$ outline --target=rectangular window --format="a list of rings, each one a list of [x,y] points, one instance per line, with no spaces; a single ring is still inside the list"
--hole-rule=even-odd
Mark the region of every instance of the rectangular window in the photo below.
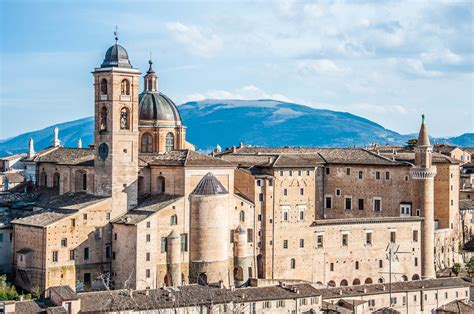
[[[260,187],[261,185],[261,180],[259,179],[257,180],[256,181],[256,185]]]
[[[413,230],[413,242],[418,242],[418,230]]]
[[[326,197],[325,200],[325,208],[327,209],[331,209],[332,207],[332,197]]]
[[[383,260],[379,260],[379,268],[383,268]]]
[[[67,247],[67,238],[63,238],[62,240],[61,238],[61,247]]]
[[[301,207],[299,207],[298,210],[298,220],[300,221],[304,221],[305,219],[305,208]]]
[[[297,170],[299,171],[297,172],[298,176],[301,176],[302,174],[301,170]]]
[[[151,226],[151,222],[149,221],[147,221],[146,226],[146,228],[150,228]]]
[[[418,258],[415,257],[414,260],[414,266],[418,266]]]
[[[358,173],[358,177],[359,179],[363,179],[363,171],[359,171]]]
[[[307,177],[308,176],[310,176],[310,171],[308,169],[306,172]]]
[[[391,231],[390,234],[390,242],[395,243],[396,243],[396,231]]]
[[[118,238],[117,233],[114,233],[114,240],[118,240],[116,239]]]
[[[390,180],[390,172],[386,172],[385,175],[386,180]]]
[[[342,246],[348,246],[348,234],[342,234]]]
[[[84,260],[88,260],[89,258],[89,249],[90,248],[86,247],[84,249]]]
[[[150,261],[150,254],[148,251],[146,254],[146,261]]]
[[[146,269],[146,278],[150,278],[151,276],[151,274],[150,269]]]
[[[341,194],[341,189],[337,188],[335,191],[336,196],[340,196]]]
[[[75,219],[71,219],[71,226],[74,227],[76,226],[76,220]]]
[[[75,260],[75,250],[71,250],[69,251],[70,259],[71,260]]]
[[[283,247],[284,249],[288,249],[288,240],[283,240]]]
[[[108,245],[106,245],[105,252],[106,257],[108,260],[111,256],[111,247]]]
[[[52,254],[52,261],[54,262],[58,262],[58,251],[53,251]]]
[[[262,221],[262,214],[258,214],[257,219],[258,217],[258,221]]]
[[[376,212],[380,212],[381,210],[381,199],[374,199],[373,202],[373,210]]]
[[[304,248],[304,239],[300,239],[300,248]]]
[[[367,246],[371,246],[372,244],[372,234],[373,233],[370,232],[366,233],[366,244]]]
[[[150,242],[151,240],[151,235],[150,234],[146,234],[146,242]]]
[[[253,243],[253,230],[252,228],[248,228],[247,231],[247,242],[251,243],[252,241]]]
[[[358,199],[358,209],[360,210],[364,210],[364,199]]]
[[[288,192],[286,188],[283,190],[283,195],[286,196],[288,195]]]
[[[289,208],[288,206],[284,206],[284,208],[282,205],[282,221],[284,222],[288,222],[289,220]]]
[[[259,193],[259,201],[262,202],[264,201],[264,194],[263,193]]]
[[[356,261],[355,264],[355,269],[358,270],[359,268],[359,261]]]
[[[283,176],[284,174],[284,172],[282,171],[280,171],[280,176]]]
[[[289,170],[288,173],[289,176],[292,176],[293,172],[292,170]]]
[[[88,219],[88,216],[86,212],[84,215],[83,213],[83,219],[86,220]]]
[[[111,217],[110,213],[106,213],[106,220],[110,220],[110,216]]]
[[[347,210],[351,210],[352,208],[352,198],[348,197],[346,197],[345,200],[345,209]]]
[[[334,271],[334,263],[330,263],[330,271]]]
[[[304,188],[300,188],[300,195],[304,195]]]
[[[376,179],[379,180],[380,178],[380,173],[378,170],[376,173]]]
[[[317,235],[317,248],[323,248],[323,235]]]
[[[346,168],[346,175],[350,175],[351,173],[351,169],[350,168]]]
[[[161,253],[165,253],[167,250],[167,238],[165,237],[161,237]]]
[[[330,173],[330,168],[326,167],[326,175],[329,175]]]

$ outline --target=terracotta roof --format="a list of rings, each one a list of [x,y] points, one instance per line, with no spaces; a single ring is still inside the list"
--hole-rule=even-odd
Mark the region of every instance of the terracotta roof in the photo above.
[[[436,309],[436,313],[446,313],[467,314],[474,313],[474,305],[466,303],[464,300],[454,300],[449,303],[442,306]]]
[[[218,158],[213,157],[190,150],[175,150],[163,154],[153,155],[142,155],[141,158],[146,162],[151,165],[164,166],[189,166],[191,167],[198,166],[233,167],[233,164]]]
[[[447,154],[451,153],[454,149],[458,148],[459,147],[455,146],[444,144],[436,144],[433,146],[433,150],[440,153]]]
[[[61,164],[68,165],[74,165],[83,164],[87,162],[93,162],[94,158],[94,150],[89,148],[70,148],[58,147],[57,149],[53,150],[49,153],[40,155],[35,158],[35,161],[40,162]]]
[[[11,222],[13,224],[19,224],[43,227],[47,226],[64,218],[72,215],[76,213],[81,209],[102,201],[108,198],[107,197],[99,196],[83,193],[67,193],[53,197],[49,199],[43,199],[34,206],[43,207],[44,209],[37,211],[26,217],[16,219]]]
[[[74,300],[78,299],[78,297],[76,293],[70,288],[71,287],[66,285],[64,286],[57,286],[49,288],[49,290],[54,291],[63,301],[70,300]]]
[[[313,167],[322,164],[338,164],[381,165],[397,166],[406,165],[404,162],[395,161],[391,159],[360,148],[344,148],[290,147],[277,148],[263,147],[248,147],[244,146],[233,150],[229,150],[218,155],[224,159],[238,164],[244,166],[256,165],[260,164],[265,165],[272,161],[274,167],[298,167],[306,165]]]
[[[206,305],[211,303],[216,304],[222,304],[232,302],[239,303],[272,300],[285,300],[299,298],[316,297],[318,294],[315,288],[308,284],[300,284],[285,288],[278,286],[236,289],[232,291],[231,289],[193,285],[176,288],[158,289],[154,289],[143,291],[135,291],[117,290],[111,291],[83,293],[79,294],[81,301],[81,313],[85,313],[113,311],[133,311],[171,308],[193,306]],[[296,288],[298,292],[292,291],[292,287]]]
[[[51,146],[49,147],[48,147],[35,153],[35,155],[31,158],[26,157],[21,160],[24,162],[33,162],[37,160],[39,158],[46,155],[59,148],[60,147],[55,147]]]
[[[0,160],[10,161],[11,160],[20,159],[26,157],[27,155],[26,153],[22,153],[20,154],[16,154],[3,157],[0,158]]]
[[[419,133],[417,141],[417,146],[430,146],[430,142],[426,125],[424,119],[424,114],[422,117],[422,122]]]
[[[447,288],[470,287],[470,283],[458,277],[451,277],[447,278],[442,278],[422,280],[404,281],[392,283],[392,292],[399,292],[423,290],[436,290],[442,288]],[[323,288],[317,289],[317,293],[321,294],[324,299],[336,299],[347,297],[351,297],[364,295],[388,293],[389,288],[389,284],[370,284],[368,285],[362,285],[331,288]]]
[[[381,155],[385,156],[387,158],[393,158],[398,161],[403,162],[407,162],[413,164],[415,163],[415,152],[410,150],[400,150],[402,151],[397,151],[396,155],[390,152],[391,153],[382,153]],[[438,163],[442,163],[459,164],[462,162],[458,160],[442,154],[440,153],[433,153],[432,156],[432,161],[434,164]]]
[[[18,183],[25,181],[25,177],[19,173],[17,172],[3,172],[5,173],[1,173],[0,176],[4,176],[9,182]]]
[[[182,196],[177,196],[165,194],[159,194],[150,196],[139,203],[138,206],[125,214],[115,219],[113,223],[119,224],[123,224],[132,225],[136,224],[147,218],[157,212],[169,206],[174,203],[183,198]]]

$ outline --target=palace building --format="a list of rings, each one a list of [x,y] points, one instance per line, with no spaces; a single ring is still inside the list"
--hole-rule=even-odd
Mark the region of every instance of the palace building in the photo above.
[[[150,62],[140,90],[140,71],[132,66],[127,51],[116,42],[106,53],[102,64],[93,71],[95,103],[94,144],[86,148],[66,148],[61,146],[57,129],[51,147],[35,153],[32,141],[29,152],[23,160],[29,177],[43,193],[34,202],[33,214],[13,220],[13,276],[15,284],[27,290],[39,289],[45,291],[51,287],[67,285],[78,291],[102,290],[106,287],[114,289],[155,289],[166,286],[178,286],[196,283],[206,285],[215,283],[227,288],[246,286],[253,280],[286,280],[305,281],[333,287],[407,281],[436,278],[436,271],[453,264],[458,258],[459,213],[458,208],[459,162],[447,156],[432,152],[424,116],[415,150],[394,152],[378,152],[360,148],[274,148],[238,146],[208,155],[196,152],[194,146],[186,140],[186,131],[177,106],[159,90],[158,78]]]

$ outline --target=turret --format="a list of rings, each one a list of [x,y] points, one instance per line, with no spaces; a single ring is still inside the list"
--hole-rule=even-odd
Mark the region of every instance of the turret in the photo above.
[[[53,148],[54,147],[58,147],[60,146],[60,142],[58,134],[59,132],[58,126],[54,127],[54,135],[52,143]]]
[[[182,284],[181,271],[181,238],[179,233],[175,229],[167,236],[167,276],[168,280],[167,284],[170,286],[179,286]]]
[[[28,154],[27,153],[27,158],[29,159],[33,158],[36,154],[34,148],[34,143],[33,138],[30,137],[29,140],[29,144],[28,142],[29,147]]]
[[[154,91],[152,92],[158,91],[158,78],[152,66],[153,63],[152,60],[149,60],[149,68],[146,75],[144,77],[144,90],[147,91]]]
[[[248,256],[247,252],[248,238],[247,240],[248,234],[245,228],[241,224],[235,229],[236,238],[236,242],[234,242],[234,282],[235,286],[241,286],[247,282],[250,275],[248,270],[251,266],[251,260]]]
[[[200,180],[193,191],[190,195],[191,214],[190,225],[190,264],[189,275],[190,283],[197,283],[201,284],[214,283],[221,281],[230,285],[229,270],[229,230],[228,226],[229,194],[222,184],[213,174],[209,172]]]
[[[420,208],[421,214],[424,219],[422,226],[422,279],[436,278],[434,263],[434,178],[436,174],[436,168],[432,166],[432,147],[430,144],[427,128],[425,122],[425,117],[423,114],[422,122],[415,151],[415,166],[410,170],[412,178],[416,180],[415,187],[415,191],[414,195],[418,197],[416,201]]]

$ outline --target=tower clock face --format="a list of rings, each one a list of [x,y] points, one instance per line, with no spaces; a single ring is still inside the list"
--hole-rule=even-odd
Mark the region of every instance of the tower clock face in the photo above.
[[[109,148],[107,144],[106,143],[102,143],[99,145],[98,152],[99,156],[102,160],[106,160],[108,156],[109,152]]]

